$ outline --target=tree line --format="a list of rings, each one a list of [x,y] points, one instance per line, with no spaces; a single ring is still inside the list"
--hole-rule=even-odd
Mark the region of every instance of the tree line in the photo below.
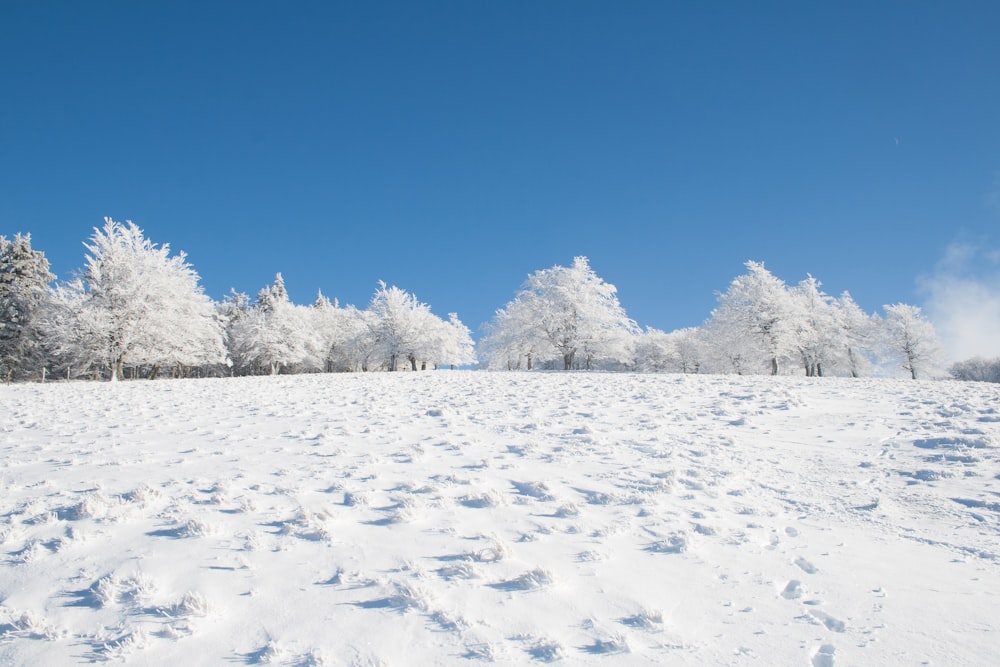
[[[30,235],[0,236],[0,372],[6,381],[53,377],[106,379],[414,370],[473,365],[493,370],[574,369],[627,370],[644,372],[837,375],[859,377],[894,365],[914,379],[935,374],[943,355],[934,328],[915,305],[885,305],[883,314],[866,314],[846,292],[838,298],[825,294],[812,276],[790,287],[757,262],[746,262],[747,272],[732,281],[703,325],[671,332],[637,326],[618,301],[616,288],[599,277],[584,258],[531,273],[510,302],[496,311],[477,346],[456,313],[441,319],[408,291],[380,282],[367,307],[343,306],[320,293],[308,307],[290,302],[281,274],[253,297],[234,291],[217,303],[209,298],[183,252],[172,255],[168,244],[155,245],[136,225],[107,218],[86,243],[85,267],[75,279],[57,284],[42,251],[32,249]],[[953,370],[957,378],[989,378],[990,360],[968,361]]]

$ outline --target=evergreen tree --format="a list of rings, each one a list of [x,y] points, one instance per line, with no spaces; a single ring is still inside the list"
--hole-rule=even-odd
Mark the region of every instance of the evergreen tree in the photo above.
[[[43,309],[48,297],[48,284],[56,278],[49,270],[49,264],[43,252],[31,249],[31,234],[17,234],[11,241],[0,235],[0,375],[6,381],[27,377],[32,373],[41,373],[44,363],[40,322]]]

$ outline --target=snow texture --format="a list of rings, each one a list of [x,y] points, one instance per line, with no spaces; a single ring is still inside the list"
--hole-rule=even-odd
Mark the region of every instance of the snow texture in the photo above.
[[[993,664],[1000,619],[1000,386],[973,383],[817,378],[440,372],[2,386],[0,398],[0,664],[53,664],[113,661],[151,665],[201,664],[374,665],[498,663],[744,665]]]

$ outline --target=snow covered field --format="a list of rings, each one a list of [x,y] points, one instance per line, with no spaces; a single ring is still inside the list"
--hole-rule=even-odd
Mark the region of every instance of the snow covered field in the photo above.
[[[121,659],[136,665],[266,664],[301,665],[535,664],[562,660],[566,664],[988,665],[997,661],[1000,624],[1000,386],[973,383],[664,375],[432,372],[176,381],[0,386],[0,663],[50,665]]]

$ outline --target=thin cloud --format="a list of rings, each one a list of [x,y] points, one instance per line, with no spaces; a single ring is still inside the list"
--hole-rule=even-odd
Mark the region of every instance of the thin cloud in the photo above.
[[[979,356],[989,358],[1000,357],[1000,251],[982,244],[959,241],[951,244],[945,251],[933,274],[919,278],[919,286],[926,297],[924,309],[933,322],[951,360],[957,361]]]

